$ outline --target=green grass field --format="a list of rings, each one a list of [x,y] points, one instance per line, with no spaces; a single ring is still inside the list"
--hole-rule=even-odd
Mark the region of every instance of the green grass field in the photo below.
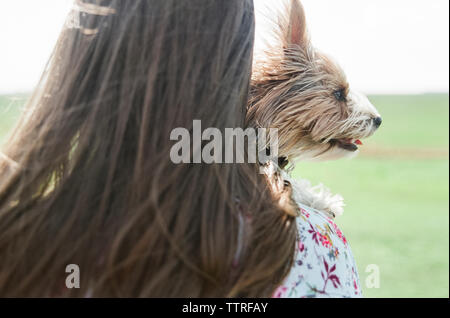
[[[297,166],[294,175],[309,179],[314,183],[323,183],[334,192],[342,194],[345,200],[346,206],[344,215],[337,219],[337,223],[341,226],[351,245],[357,262],[365,297],[449,297],[449,171],[448,150],[449,140],[449,95],[422,95],[420,96],[374,96],[370,98],[383,117],[383,123],[376,135],[364,141],[359,157],[353,159],[321,163],[302,163]],[[380,270],[380,288],[365,288],[365,281],[368,275],[365,271],[368,264],[377,264]]]
[[[377,134],[364,142],[360,155],[356,159],[321,163],[302,163],[294,170],[294,175],[308,178],[314,183],[322,182],[334,192],[343,194],[346,204],[345,214],[337,220],[351,244],[357,262],[365,297],[449,297],[449,163],[448,159],[449,137],[449,94],[410,96],[372,96],[371,100],[382,114],[383,124]],[[10,96],[0,97],[0,144],[5,141],[5,136],[17,119],[25,99],[23,95],[14,100]],[[380,288],[365,288],[365,281],[368,274],[364,271],[369,264],[377,264],[380,270]]]
[[[6,139],[8,134],[15,124],[19,117],[26,101],[27,96],[22,94],[21,95],[7,96],[0,96],[0,147],[4,143]]]

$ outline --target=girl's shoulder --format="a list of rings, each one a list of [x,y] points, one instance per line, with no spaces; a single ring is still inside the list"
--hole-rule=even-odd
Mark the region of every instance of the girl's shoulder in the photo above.
[[[278,297],[362,297],[360,283],[355,260],[349,244],[343,233],[331,217],[325,213],[298,203],[300,213],[296,219],[298,232],[295,261],[294,265],[285,281],[276,291],[273,296]]]

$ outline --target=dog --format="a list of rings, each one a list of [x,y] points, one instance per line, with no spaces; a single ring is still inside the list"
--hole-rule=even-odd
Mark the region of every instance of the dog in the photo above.
[[[304,8],[299,0],[291,0],[287,6],[284,14],[280,15],[275,32],[277,43],[266,50],[263,58],[255,61],[247,110],[247,125],[253,127],[274,128],[278,129],[278,161],[275,169],[280,169],[284,179],[289,180],[289,173],[298,161],[321,161],[356,156],[362,143],[361,139],[369,137],[381,126],[382,118],[376,109],[365,96],[351,89],[344,72],[331,58],[313,47],[307,29]],[[322,185],[312,187],[308,180],[301,179],[296,181],[292,180],[284,183],[293,183],[292,195],[296,201],[315,209],[327,212],[332,217],[343,213],[343,197],[332,193]],[[273,175],[274,169],[269,167],[268,174]]]

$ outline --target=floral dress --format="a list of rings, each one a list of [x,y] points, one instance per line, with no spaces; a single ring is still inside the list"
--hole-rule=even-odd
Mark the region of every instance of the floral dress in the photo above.
[[[274,292],[273,297],[279,298],[331,297],[362,297],[361,289],[355,261],[349,245],[345,237],[335,223],[325,213],[298,203],[300,210],[300,216],[296,218],[299,235],[296,248],[295,263],[284,283]]]

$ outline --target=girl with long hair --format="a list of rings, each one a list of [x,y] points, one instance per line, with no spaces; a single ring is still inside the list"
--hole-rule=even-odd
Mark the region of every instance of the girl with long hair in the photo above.
[[[202,297],[271,296],[286,276],[293,263],[297,229],[296,225],[271,194],[257,164],[174,164],[170,159],[170,132],[177,127],[192,128],[194,118],[201,120],[204,127],[229,128],[243,127],[251,71],[254,34],[254,8],[251,0],[108,0],[77,0],[39,84],[28,102],[27,108],[4,148],[0,161],[0,296],[51,297]],[[65,284],[67,264],[76,264],[80,270],[80,288],[68,289]]]

